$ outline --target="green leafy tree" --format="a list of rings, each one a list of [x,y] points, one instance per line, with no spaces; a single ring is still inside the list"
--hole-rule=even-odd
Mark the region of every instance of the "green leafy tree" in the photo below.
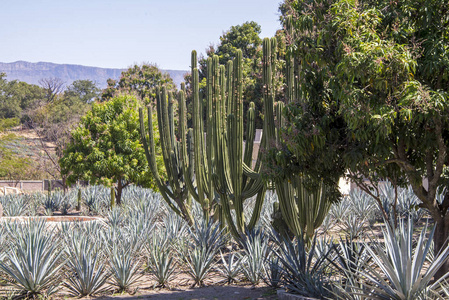
[[[26,111],[34,107],[34,103],[44,98],[45,95],[43,89],[38,86],[29,84],[15,80],[7,82],[5,73],[0,73],[0,118],[20,118],[25,121],[26,117]]]
[[[71,139],[64,152],[64,156],[59,160],[63,174],[67,175],[67,181],[70,185],[78,180],[87,180],[94,184],[103,184],[109,186],[115,185],[117,205],[121,203],[122,189],[132,183],[138,184],[148,187],[155,188],[146,160],[144,150],[140,141],[139,128],[139,118],[137,110],[141,103],[135,96],[119,95],[106,102],[93,104],[92,108],[81,120],[77,128],[71,132]]]
[[[449,194],[447,190],[439,201],[436,196],[439,189],[448,185],[447,172],[449,137],[449,122],[446,116],[449,111],[449,6],[447,1],[427,1],[424,6],[422,1],[412,0],[397,1],[343,0],[288,1],[281,5],[282,19],[285,24],[297,82],[288,86],[292,101],[285,111],[287,125],[283,131],[284,143],[269,151],[268,157],[273,164],[269,175],[288,177],[296,172],[306,174],[316,181],[325,181],[335,186],[334,197],[339,197],[337,187],[338,178],[348,173],[355,183],[379,201],[376,183],[387,178],[396,185],[409,184],[437,224],[434,239],[436,253],[446,246],[449,233]],[[437,279],[449,271],[449,262],[436,274]],[[370,179],[368,185],[364,179]]]
[[[156,87],[166,84],[168,89],[174,89],[175,85],[168,73],[161,72],[156,65],[144,63],[140,65],[134,65],[127,70],[122,72],[120,79],[118,81],[110,79],[108,81],[108,87],[103,91],[102,100],[107,100],[120,93],[134,93],[142,100],[148,103],[156,98]]]
[[[80,102],[86,104],[91,103],[97,99],[100,95],[101,90],[97,87],[96,83],[90,80],[75,80],[64,92],[64,98],[69,99],[79,99]]]

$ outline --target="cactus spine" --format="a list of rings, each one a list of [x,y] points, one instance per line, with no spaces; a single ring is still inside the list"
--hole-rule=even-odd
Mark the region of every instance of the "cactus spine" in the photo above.
[[[289,229],[295,236],[303,238],[307,240],[313,236],[315,229],[320,226],[329,210],[331,204],[326,195],[327,189],[323,184],[317,189],[312,192],[308,191],[305,186],[301,176],[299,175],[287,180],[276,178],[274,182],[279,201],[279,207],[283,218]],[[275,65],[275,56],[271,50],[276,48],[276,41],[273,37],[271,40],[266,38],[263,42],[263,76],[264,88],[265,130],[268,141],[274,141],[278,144],[282,143],[279,132],[283,122],[282,113],[283,103],[274,103],[275,94],[272,83]],[[294,78],[293,57],[290,52],[287,56],[287,101],[292,101],[295,97],[297,90],[296,84]],[[277,120],[277,127],[275,124],[275,116]]]

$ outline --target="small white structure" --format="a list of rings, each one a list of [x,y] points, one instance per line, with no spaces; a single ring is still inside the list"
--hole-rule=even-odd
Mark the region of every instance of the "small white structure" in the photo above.
[[[11,187],[5,186],[4,186],[0,188],[0,192],[4,195],[11,194],[19,194],[20,192],[18,188]]]

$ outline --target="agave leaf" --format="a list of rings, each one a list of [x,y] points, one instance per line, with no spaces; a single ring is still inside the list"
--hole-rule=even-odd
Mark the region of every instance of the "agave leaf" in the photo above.
[[[32,295],[42,294],[48,288],[59,283],[59,277],[57,273],[62,266],[60,259],[61,253],[57,251],[58,243],[52,236],[47,233],[43,221],[38,222],[33,220],[25,224],[15,227],[10,227],[9,230],[18,230],[12,234],[18,238],[11,242],[9,250],[5,255],[5,261],[0,262],[0,268],[14,280],[11,283],[22,291]]]
[[[364,270],[358,270],[358,275],[362,281],[365,278],[364,284],[365,288],[372,291],[370,298],[375,299],[420,299],[429,293],[433,286],[430,285],[430,281],[441,266],[449,258],[449,246],[440,253],[425,270],[425,263],[431,247],[431,242],[435,228],[432,229],[428,237],[426,238],[427,225],[422,229],[414,247],[414,229],[413,222],[410,218],[406,221],[401,220],[397,229],[394,229],[386,222],[386,228],[383,232],[385,242],[385,246],[378,242],[371,245],[366,244],[366,249],[372,258],[373,266],[366,265]]]

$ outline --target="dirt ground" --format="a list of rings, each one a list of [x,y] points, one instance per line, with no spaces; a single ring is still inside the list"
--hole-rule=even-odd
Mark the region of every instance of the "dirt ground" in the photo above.
[[[133,284],[132,289],[122,293],[113,293],[110,291],[103,294],[92,297],[89,299],[102,300],[126,300],[149,299],[174,300],[255,300],[257,299],[270,300],[278,299],[275,289],[269,287],[263,282],[255,287],[246,281],[229,284],[225,284],[220,276],[213,271],[204,282],[205,286],[201,287],[192,287],[193,281],[184,272],[179,273],[170,280],[170,286],[165,288],[155,287],[156,282],[147,274],[143,275],[137,283]],[[70,296],[64,288],[51,298],[53,299],[60,300],[79,299]]]
[[[215,300],[226,300],[231,299],[236,300],[245,299],[249,300],[262,299],[278,299],[276,295],[276,291],[268,287],[264,286],[253,287],[250,285],[215,285],[198,288],[176,289],[169,290],[167,289],[141,290],[137,290],[134,295],[124,294],[126,295],[103,296],[96,299],[100,300],[113,299],[117,300],[120,299],[127,300],[148,299],[181,300],[204,300],[208,299]]]

